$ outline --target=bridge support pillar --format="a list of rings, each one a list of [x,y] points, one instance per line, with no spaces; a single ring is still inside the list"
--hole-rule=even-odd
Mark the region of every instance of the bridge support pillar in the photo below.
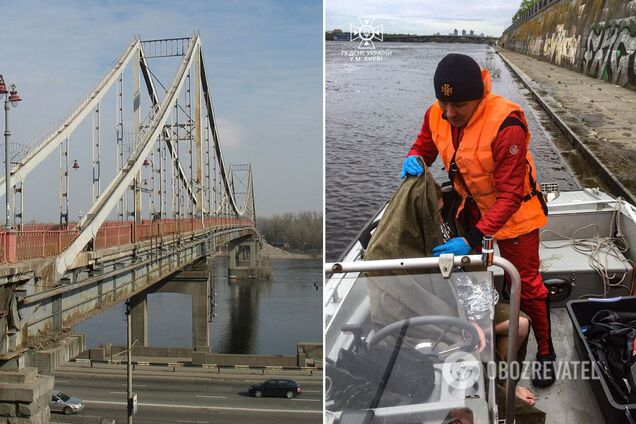
[[[209,300],[209,284],[200,284],[196,286],[198,293],[192,293],[192,320],[193,346],[196,351],[210,352],[209,327],[210,303]]]
[[[177,273],[169,280],[159,285],[156,289],[152,290],[153,293],[166,292],[180,293],[190,295],[192,300],[192,344],[195,351],[210,352],[209,323],[209,318],[211,313],[210,300],[210,276],[213,271],[209,270],[205,260],[203,260],[188,267]]]
[[[230,278],[266,278],[271,279],[271,265],[268,257],[262,255],[262,249],[263,245],[261,240],[255,239],[251,239],[229,244],[229,251],[228,274]]]
[[[143,292],[130,297],[132,336],[133,343],[137,339],[137,346],[148,346],[147,302],[147,294]]]

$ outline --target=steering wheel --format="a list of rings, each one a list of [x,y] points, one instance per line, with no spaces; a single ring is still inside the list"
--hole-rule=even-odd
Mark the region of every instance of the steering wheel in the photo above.
[[[389,335],[399,333],[405,325],[410,328],[415,327],[436,325],[443,328],[441,333],[431,348],[434,349],[437,345],[447,333],[450,328],[458,328],[469,334],[469,340],[453,346],[453,350],[461,350],[469,353],[474,351],[480,345],[480,339],[478,331],[471,323],[455,317],[445,316],[433,316],[420,316],[409,318],[392,323],[379,330],[368,342],[368,347],[372,348]]]

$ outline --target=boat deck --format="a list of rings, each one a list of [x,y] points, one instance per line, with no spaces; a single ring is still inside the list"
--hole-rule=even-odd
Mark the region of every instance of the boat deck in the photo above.
[[[519,384],[523,386],[532,388],[537,397],[536,407],[547,413],[546,424],[566,423],[587,424],[594,424],[603,423],[604,419],[593,395],[589,382],[574,378],[572,379],[558,380],[550,388],[533,388],[529,380],[522,379]],[[572,324],[565,308],[551,308],[552,334],[553,342],[557,357],[557,361],[581,361],[576,351]],[[531,331],[526,360],[532,360],[537,350],[535,341]]]
[[[617,201],[594,188],[571,192],[561,192],[559,196],[549,201],[550,212],[549,223],[542,230],[542,241],[540,255],[542,259],[541,270],[545,281],[557,288],[569,286],[572,291],[566,290],[564,296],[553,296],[551,309],[552,335],[557,358],[557,368],[567,365],[571,377],[558,379],[555,384],[547,388],[532,388],[531,381],[522,378],[519,384],[526,387],[531,387],[537,398],[536,407],[546,412],[546,423],[601,423],[605,421],[592,391],[591,384],[580,376],[582,370],[590,374],[589,363],[582,365],[588,358],[580,358],[575,346],[575,335],[572,323],[564,306],[568,300],[602,294],[606,288],[606,297],[630,295],[634,290],[632,283],[635,279],[636,243],[636,207]],[[340,327],[350,318],[355,308],[339,308],[345,300],[357,305],[364,294],[354,289],[357,273],[349,273],[345,279],[345,274],[335,274],[328,279],[325,292],[326,352],[329,352],[330,342],[335,342]],[[604,283],[590,263],[590,254],[573,247],[585,241],[609,236],[613,239],[606,239],[602,248],[594,249],[595,258],[609,274],[612,285],[616,286],[622,276],[623,287],[609,287],[609,283]],[[361,260],[363,250],[361,240],[372,231],[370,225],[347,252],[341,262],[356,262]],[[537,351],[536,343],[531,331],[526,361],[533,361]],[[620,232],[630,248],[617,253],[612,249],[623,242],[615,242]],[[492,267],[496,286],[502,286],[503,269]]]

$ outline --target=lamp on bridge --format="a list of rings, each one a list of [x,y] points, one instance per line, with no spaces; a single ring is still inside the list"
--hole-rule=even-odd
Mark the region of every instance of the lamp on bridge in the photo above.
[[[22,100],[20,96],[18,95],[15,84],[12,84],[11,89],[9,93],[9,97],[8,99],[11,105],[11,106],[16,107],[18,103]]]
[[[5,192],[6,206],[5,229],[10,231],[12,228],[11,215],[11,203],[10,203],[12,196],[9,195],[11,185],[10,184],[10,137],[11,135],[9,123],[9,114],[10,106],[16,107],[21,100],[22,100],[17,91],[15,84],[11,84],[10,90],[7,90],[7,86],[2,75],[0,75],[0,96],[5,95],[5,133],[4,131],[5,139]]]
[[[149,185],[148,180],[144,178],[141,182],[141,187],[140,185],[139,190],[143,192],[147,192],[152,193],[154,190],[154,181],[152,181],[152,185],[149,187],[148,188]]]

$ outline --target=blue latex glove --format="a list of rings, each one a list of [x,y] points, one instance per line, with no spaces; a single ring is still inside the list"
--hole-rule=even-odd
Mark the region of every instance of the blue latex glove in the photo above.
[[[405,159],[401,173],[401,178],[405,178],[408,175],[418,176],[422,174],[424,170],[420,163],[418,161],[416,156],[409,156]]]
[[[468,243],[464,237],[456,237],[449,240],[444,244],[433,248],[433,256],[437,257],[443,254],[451,253],[455,255],[466,255],[472,250]]]

